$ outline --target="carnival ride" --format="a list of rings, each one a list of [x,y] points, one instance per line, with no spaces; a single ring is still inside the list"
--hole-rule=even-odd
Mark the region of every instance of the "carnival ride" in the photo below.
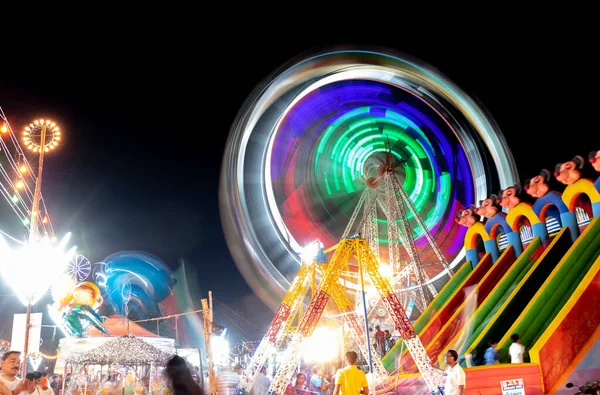
[[[490,190],[516,183],[516,169],[509,151],[497,127],[479,106],[443,75],[418,61],[395,53],[386,53],[370,50],[345,50],[341,49],[295,59],[258,87],[240,111],[231,130],[224,157],[221,178],[221,215],[228,243],[237,265],[255,293],[275,311],[299,268],[301,249],[315,239],[327,246],[335,245],[344,234],[371,177],[376,177],[389,151],[402,166],[394,166],[394,173],[442,255],[442,260],[431,250],[423,229],[407,208],[411,231],[430,280],[422,280],[430,293],[429,284],[438,289],[447,279],[444,266],[439,263],[445,260],[451,269],[463,262],[465,253],[460,242],[467,231],[454,221],[458,210],[488,196]],[[387,216],[379,208],[376,216],[379,256],[385,271],[391,272],[387,231]],[[411,260],[405,249],[395,257],[401,265]],[[356,281],[348,281],[348,287],[356,287]],[[415,281],[413,292],[419,289]]]
[[[388,265],[391,269],[391,282],[397,291],[405,293],[405,310],[409,305],[409,295],[412,302],[418,306],[419,311],[424,311],[431,299],[437,295],[437,291],[432,282],[428,272],[445,274],[451,277],[453,273],[440,249],[437,245],[415,206],[410,199],[397,177],[395,170],[397,166],[406,163],[401,160],[395,162],[388,139],[385,163],[379,166],[376,177],[371,177],[366,181],[369,188],[365,188],[346,228],[344,235],[352,234],[355,227],[368,242],[376,258],[380,261],[380,253],[378,219],[378,210],[384,213],[387,224],[387,238],[388,242],[387,255]],[[426,243],[420,243],[421,251],[417,247],[410,222],[411,219],[416,222],[421,235],[425,237]],[[431,249],[435,258],[435,262],[422,262],[421,250]],[[373,321],[374,312],[379,308],[377,302],[368,315],[369,321]],[[402,261],[401,251],[408,255],[408,263]],[[361,221],[355,226],[356,219],[363,210]],[[416,285],[411,287],[411,280],[415,281]],[[405,250],[400,249],[400,243]]]
[[[599,369],[589,357],[598,347],[600,314],[581,312],[600,296],[598,220],[600,209],[600,177],[595,183],[581,176],[586,163],[580,155],[556,166],[554,173],[544,170],[520,186],[511,155],[492,119],[449,81],[418,61],[394,53],[365,50],[337,50],[292,61],[253,92],[232,127],[223,164],[221,187],[222,216],[230,249],[243,275],[259,296],[270,306],[289,299],[288,286],[296,283],[295,272],[305,270],[301,257],[303,246],[318,238],[325,246],[342,245],[352,233],[367,246],[379,270],[387,275],[403,313],[414,303],[420,313],[411,325],[419,345],[417,353],[405,336],[380,360],[371,354],[376,385],[385,376],[392,377],[396,393],[432,393],[436,384],[423,360],[443,367],[443,355],[449,348],[459,351],[460,363],[467,368],[467,394],[473,389],[487,393],[500,393],[500,380],[521,378],[527,393],[553,393],[568,380],[584,382]],[[345,315],[345,303],[338,303],[343,317],[363,314],[360,295],[364,288],[356,258],[337,274],[329,273],[340,258],[333,256],[320,275],[318,289],[299,327],[287,332],[275,324],[285,319],[281,304],[244,377],[244,390],[251,388],[252,375],[260,364],[261,346],[277,342],[268,338],[290,337],[270,391],[282,394],[298,361],[297,348],[302,338],[309,337],[320,314],[318,294],[324,289],[354,293],[353,311]],[[506,354],[511,333],[520,333],[533,363],[478,367],[488,338],[498,339],[501,352]],[[358,329],[345,332],[359,334],[356,344],[367,360],[366,339]],[[373,297],[366,319],[374,322],[374,308],[385,301]],[[600,151],[589,154],[589,163],[600,172]],[[567,187],[561,193],[548,186],[553,179]],[[520,193],[527,193],[533,203],[521,202]],[[584,326],[583,330],[568,325],[575,322]],[[352,329],[352,320],[340,327]]]

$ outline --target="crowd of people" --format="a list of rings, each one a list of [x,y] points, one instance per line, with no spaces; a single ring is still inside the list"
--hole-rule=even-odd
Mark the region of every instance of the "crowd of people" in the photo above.
[[[0,359],[0,395],[62,395],[69,377],[65,377],[65,386],[63,384],[61,375],[53,375],[49,376],[44,373],[36,371],[28,372],[23,379],[20,375],[21,369],[21,353],[17,351],[6,351]],[[174,395],[204,395],[203,389],[193,377],[186,362],[182,357],[175,355],[170,360],[165,369],[165,378],[168,382],[167,393]],[[94,393],[109,394],[139,394],[141,386],[136,386],[117,388],[110,385],[113,381],[108,378],[100,390],[92,391],[91,386],[82,391],[79,387],[71,392],[76,395],[90,395]],[[142,388],[142,393],[147,393]]]
[[[24,379],[18,378],[21,365],[20,352],[16,351],[7,351],[2,356],[0,370],[0,395],[26,395],[36,393],[36,395],[57,395],[62,385],[61,379],[56,375],[49,377],[44,373],[36,371],[30,372],[26,374]]]
[[[311,371],[298,372],[288,387],[285,395],[368,395],[369,390],[366,374],[357,366],[358,356],[353,350],[345,353],[346,366],[333,371],[327,370],[320,366],[312,366]],[[0,368],[0,395],[62,395],[62,377],[57,375],[49,377],[37,371],[27,373],[23,380],[19,376],[21,365],[20,351],[8,351],[2,356]],[[165,375],[173,395],[189,394],[194,395],[203,395],[209,392],[210,383],[206,377],[202,381],[198,369],[191,368],[182,357],[175,355],[166,366]],[[467,377],[458,362],[458,353],[454,350],[449,350],[445,356],[446,370],[442,372],[445,377],[444,395],[463,395]],[[242,372],[242,366],[238,364],[232,367],[227,366],[221,367],[215,376],[217,390],[219,395],[234,395],[240,384]],[[253,386],[248,395],[266,395],[272,382],[264,366],[254,379]],[[519,335],[512,334],[512,342],[508,352],[512,363],[524,363],[525,347],[521,344]],[[490,340],[483,357],[485,364],[500,363],[500,355],[497,349],[497,342]],[[376,325],[375,346],[378,352],[386,352],[385,347],[386,334]]]
[[[314,365],[308,370],[297,373],[288,386],[285,393],[287,395],[368,395],[368,386],[365,373],[357,367],[358,356],[356,352],[350,351],[345,354],[346,366],[333,371],[328,367]],[[235,395],[241,381],[242,368],[239,364],[232,367],[225,366],[220,367],[216,375],[216,387],[219,395]],[[266,367],[262,367],[260,372],[256,376],[248,395],[267,395],[272,379],[272,375],[268,373]],[[209,389],[210,383],[205,378],[205,388]]]
[[[369,328],[369,336],[372,348],[381,358],[391,350],[395,343],[397,336],[393,336],[388,329],[382,330],[380,326],[376,324],[374,331],[372,327]]]

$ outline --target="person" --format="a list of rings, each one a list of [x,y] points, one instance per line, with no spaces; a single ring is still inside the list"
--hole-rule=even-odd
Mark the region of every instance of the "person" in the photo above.
[[[34,371],[29,373],[27,373],[24,382],[25,387],[23,392],[20,393],[26,395],[36,392],[37,386],[37,380],[35,377]]]
[[[330,382],[324,378],[322,368],[319,366],[314,366],[312,370],[313,374],[310,380],[309,389],[317,395],[326,395],[330,391],[328,391],[331,386]]]
[[[265,366],[263,366],[257,375],[256,375],[250,395],[266,395],[268,391],[270,384],[270,380],[267,376],[267,370]]]
[[[365,373],[358,369],[356,365],[358,358],[356,351],[348,351],[345,355],[345,361],[347,365],[346,367],[339,370],[336,375],[335,384],[333,395],[368,395],[369,391],[367,379]]]
[[[297,373],[294,385],[290,384],[288,386],[285,393],[288,395],[309,395],[310,393],[306,388],[306,378],[307,378],[305,373],[299,372],[301,373]]]
[[[58,392],[63,389],[62,388],[63,380],[62,375],[54,375],[54,378],[51,384],[51,387],[56,395],[58,395]]]
[[[521,340],[519,334],[514,334],[510,336],[513,343],[512,343],[510,347],[508,352],[511,358],[511,363],[524,363],[524,357],[523,359],[525,348],[520,342]]]
[[[0,374],[0,382],[14,395],[18,395],[25,390],[25,382],[17,377],[20,371],[21,362],[20,357],[21,352],[9,350],[2,355],[2,366]]]
[[[233,368],[233,372],[237,374],[240,378],[241,376],[243,371],[243,367],[239,364],[235,364]]]
[[[490,339],[489,341],[488,339],[488,347],[485,352],[484,355],[484,364],[487,365],[495,364],[499,363],[500,358],[498,350],[496,349],[497,345],[496,341]]]
[[[40,380],[40,384],[37,391],[39,395],[54,395],[54,391],[50,387],[50,383],[47,376],[42,375],[42,377]]]
[[[235,371],[237,367],[237,364],[232,371],[232,367],[226,366],[222,367],[218,373],[215,378],[216,383],[217,391],[219,395],[234,395],[240,382],[240,378],[239,374]]]
[[[444,357],[444,361],[448,367],[444,373],[446,377],[444,392],[445,395],[464,395],[466,383],[466,374],[458,362],[458,353],[454,350],[448,350]]]
[[[192,376],[195,382],[199,385],[200,385],[200,377],[199,368],[198,366],[194,366],[191,371]]]
[[[375,328],[376,330],[375,335],[377,351],[378,351],[381,357],[383,357],[385,352],[385,345],[384,347],[385,341],[385,333],[381,329],[379,325],[378,324]]]
[[[38,389],[39,395],[54,395],[54,391],[50,388],[50,386],[48,378],[44,376],[40,380],[39,387]]]
[[[173,391],[173,395],[204,395],[204,392],[198,384],[194,380],[185,360],[181,356],[175,355],[167,362],[166,369],[166,375],[171,385]]]
[[[384,354],[386,354],[393,347],[391,334],[389,330],[387,328],[384,332],[385,336],[384,338],[385,344],[385,350]]]
[[[0,395],[12,395],[12,391],[8,389],[8,388],[1,380],[0,383]]]

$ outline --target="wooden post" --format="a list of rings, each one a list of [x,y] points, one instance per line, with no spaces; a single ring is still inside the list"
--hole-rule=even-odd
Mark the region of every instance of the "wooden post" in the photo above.
[[[209,302],[206,298],[201,300],[203,310],[204,332],[204,337],[205,351],[208,362],[208,373],[209,387],[206,392],[210,395],[218,395],[216,383],[216,377],[214,373],[214,369],[212,357],[211,342],[213,321],[212,306],[212,292],[209,290]]]

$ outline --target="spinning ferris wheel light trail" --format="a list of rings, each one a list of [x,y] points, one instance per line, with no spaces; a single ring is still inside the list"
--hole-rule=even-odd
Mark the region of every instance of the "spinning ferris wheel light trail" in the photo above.
[[[375,256],[379,259],[380,246],[379,242],[378,213],[382,212],[387,223],[388,257],[388,263],[392,270],[392,283],[397,290],[401,290],[403,280],[414,277],[417,283],[416,287],[407,287],[415,303],[423,312],[433,296],[437,296],[437,292],[425,270],[425,266],[420,253],[427,248],[434,252],[436,261],[433,265],[439,265],[441,270],[435,271],[444,273],[450,278],[453,273],[444,256],[408,195],[402,186],[395,172],[395,168],[399,165],[404,165],[406,161],[394,159],[388,138],[384,164],[379,165],[377,177],[371,177],[366,181],[369,188],[365,189],[344,232],[345,235],[353,233],[355,229],[367,240]],[[421,246],[421,251],[417,248],[412,226],[409,222],[409,213],[416,222],[427,242],[426,247]],[[409,262],[405,265],[401,264],[400,243],[409,257]],[[355,223],[362,210],[362,217],[356,226]],[[371,311],[376,310],[377,304]]]
[[[455,223],[456,214],[465,206],[486,198],[501,185],[513,185],[517,178],[516,166],[500,130],[489,114],[447,77],[422,61],[403,54],[378,48],[336,48],[302,55],[284,65],[249,96],[232,126],[223,159],[220,190],[221,213],[226,237],[238,268],[257,295],[275,311],[299,268],[301,246],[318,237],[327,247],[337,243],[357,206],[369,207],[376,190],[381,190],[376,200],[377,215],[368,213],[370,230],[379,227],[378,246],[372,245],[373,252],[385,263],[397,261],[395,251],[404,256],[399,267],[392,268],[397,279],[403,278],[403,294],[423,307],[422,292],[429,298],[449,273],[441,262],[446,261],[449,268],[455,268],[465,260],[465,250],[461,242],[467,229]],[[382,212],[388,205],[385,190],[396,186],[382,177],[376,189],[369,188],[366,180],[375,176],[383,155],[389,151],[403,164],[393,168],[405,195],[398,189],[394,199],[404,204],[423,270],[416,270],[408,253],[411,248],[399,221],[397,229],[400,242],[390,244],[387,235],[387,215]],[[348,286],[356,292],[358,279],[349,275]],[[361,211],[353,225],[364,215]]]

